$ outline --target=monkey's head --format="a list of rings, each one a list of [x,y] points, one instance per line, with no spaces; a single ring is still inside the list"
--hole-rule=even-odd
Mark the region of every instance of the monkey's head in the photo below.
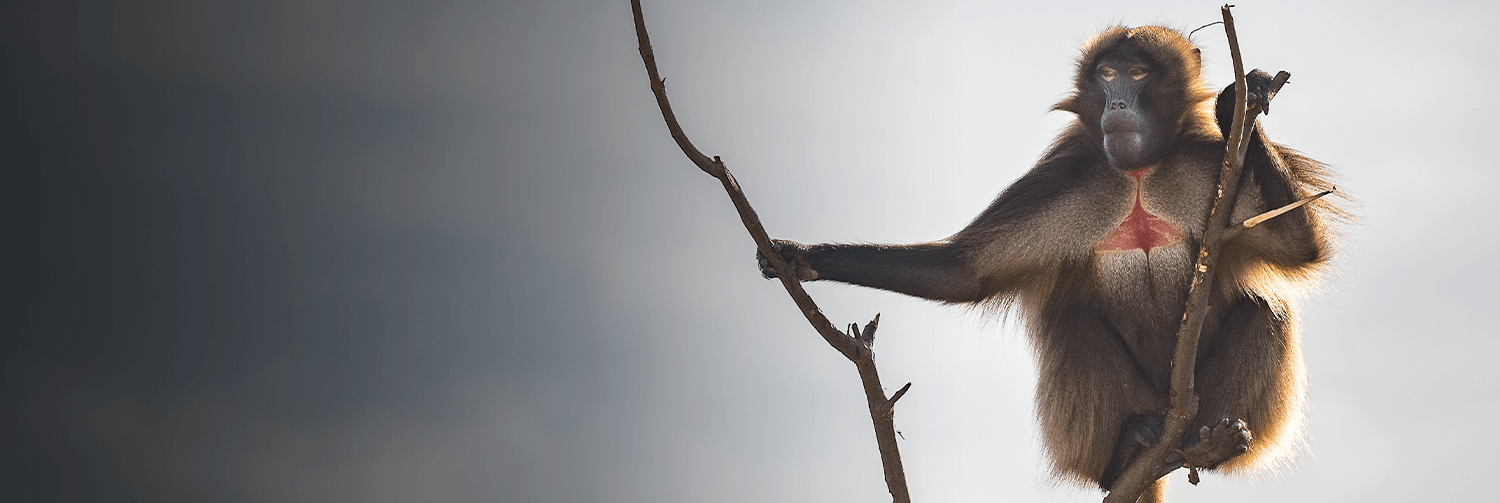
[[[1075,113],[1086,129],[1092,133],[1112,166],[1122,170],[1132,170],[1153,164],[1170,150],[1174,141],[1190,128],[1209,127],[1213,119],[1200,105],[1216,96],[1200,77],[1200,57],[1197,49],[1177,31],[1164,27],[1148,26],[1136,28],[1117,27],[1106,30],[1085,46],[1078,64],[1074,93],[1054,108]]]

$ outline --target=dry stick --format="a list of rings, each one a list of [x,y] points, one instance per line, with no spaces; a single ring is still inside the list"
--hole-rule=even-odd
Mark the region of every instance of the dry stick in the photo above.
[[[1194,377],[1199,336],[1208,312],[1212,282],[1237,192],[1249,135],[1253,130],[1253,115],[1260,110],[1249,110],[1247,104],[1247,85],[1230,7],[1226,4],[1221,10],[1235,74],[1235,106],[1230,134],[1226,138],[1226,151],[1214,206],[1209,216],[1203,241],[1195,268],[1183,320],[1178,333],[1171,378],[1170,407],[1166,415],[1165,430],[1158,443],[1143,452],[1125,469],[1104,501],[1108,503],[1135,503],[1149,485],[1175,468],[1167,464],[1168,456],[1181,446],[1192,420],[1197,416],[1198,399],[1194,391]],[[1276,81],[1284,83],[1286,78],[1279,74]]]
[[[1279,208],[1257,215],[1231,227],[1221,238],[1221,242],[1227,242],[1238,236],[1241,233],[1258,225],[1259,224],[1335,192],[1337,188],[1333,188],[1307,197]]]
[[[631,1],[640,52],[647,70],[651,87],[671,135],[687,157],[702,170],[720,180],[762,255],[770,261],[784,287],[807,319],[826,341],[856,365],[867,399],[867,404],[874,426],[888,488],[895,503],[910,503],[910,497],[895,435],[893,420],[893,405],[909,387],[909,383],[890,399],[885,396],[875,365],[872,348],[874,335],[879,319],[878,315],[861,331],[852,323],[848,335],[833,326],[802,287],[794,271],[781,260],[750,203],[725,165],[717,156],[710,159],[694,147],[678,123],[667,98],[663,80],[659,75],[645,25],[639,0]]]

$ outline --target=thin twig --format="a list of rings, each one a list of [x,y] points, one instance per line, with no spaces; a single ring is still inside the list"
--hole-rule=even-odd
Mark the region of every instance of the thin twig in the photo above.
[[[742,221],[761,253],[773,266],[784,287],[807,319],[828,343],[856,365],[867,400],[867,406],[873,422],[888,488],[895,503],[910,503],[910,497],[896,439],[892,409],[895,399],[887,399],[881,386],[871,347],[879,315],[861,332],[856,329],[847,334],[839,330],[829,321],[802,287],[796,275],[773,248],[772,242],[745,195],[721,159],[715,155],[711,160],[694,146],[680,127],[668,100],[663,80],[659,74],[645,25],[640,0],[631,0],[640,53],[647,70],[650,85],[671,135],[686,156],[703,171],[719,179],[738,212]],[[898,397],[908,388],[904,387]]]
[[[1197,349],[1202,327],[1207,316],[1213,275],[1216,271],[1220,250],[1237,194],[1244,156],[1254,124],[1254,116],[1259,110],[1250,110],[1248,104],[1248,90],[1236,33],[1229,5],[1224,5],[1221,10],[1235,74],[1235,106],[1230,134],[1226,138],[1226,149],[1214,205],[1207,219],[1204,238],[1195,268],[1184,315],[1178,334],[1171,375],[1170,407],[1165,416],[1165,430],[1158,443],[1142,452],[1123,472],[1104,501],[1108,503],[1133,503],[1155,480],[1178,467],[1166,464],[1170,455],[1181,446],[1198,409],[1198,398],[1194,390]],[[1279,74],[1277,79],[1284,83],[1286,79]]]
[[[1215,21],[1196,28],[1188,33],[1187,37],[1191,40],[1191,38],[1196,32],[1213,25],[1222,24],[1222,21]]]
[[[1283,214],[1334,192],[1338,189],[1336,187],[1330,190],[1324,191],[1276,209],[1261,214],[1250,218],[1238,224],[1233,225],[1224,234],[1221,238],[1222,243],[1233,239],[1243,232],[1254,227],[1259,224]]]

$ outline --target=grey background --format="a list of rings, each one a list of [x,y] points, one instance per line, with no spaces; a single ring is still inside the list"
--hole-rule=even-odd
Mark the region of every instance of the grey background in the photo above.
[[[9,4],[4,10],[4,151],[5,485],[26,501],[883,501],[886,497],[854,369],[810,330],[777,285],[758,278],[749,241],[719,186],[680,156],[661,123],[636,51],[627,1],[559,2],[102,2]],[[1247,65],[1295,73],[1265,122],[1273,137],[1332,165],[1358,203],[1340,260],[1323,293],[1301,302],[1313,389],[1310,452],[1280,474],[1256,481],[1210,477],[1198,488],[1173,478],[1175,501],[1475,501],[1488,496],[1499,368],[1496,364],[1495,162],[1495,3],[1241,2],[1235,11]],[[1030,165],[1070,116],[1047,110],[1065,94],[1079,44],[1109,23],[1197,26],[1219,19],[1215,2],[737,2],[660,0],[645,5],[661,67],[683,125],[704,152],[725,156],[774,236],[805,241],[915,242],[950,235]],[[1031,413],[1032,360],[1015,326],[963,310],[838,284],[808,287],[836,322],[862,322],[883,312],[878,358],[888,385],[915,382],[896,415],[912,491],[919,501],[1097,501],[1098,492],[1055,486],[1044,474]],[[1198,32],[1215,87],[1231,80],[1221,29]]]

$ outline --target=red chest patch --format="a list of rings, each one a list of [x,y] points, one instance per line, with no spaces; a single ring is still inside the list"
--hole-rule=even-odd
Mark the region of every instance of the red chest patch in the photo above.
[[[1139,249],[1148,252],[1154,248],[1175,243],[1180,239],[1181,233],[1175,226],[1144,209],[1141,202],[1141,179],[1152,169],[1148,167],[1129,172],[1136,180],[1136,188],[1133,208],[1125,220],[1097,248],[1102,251],[1123,251]]]

